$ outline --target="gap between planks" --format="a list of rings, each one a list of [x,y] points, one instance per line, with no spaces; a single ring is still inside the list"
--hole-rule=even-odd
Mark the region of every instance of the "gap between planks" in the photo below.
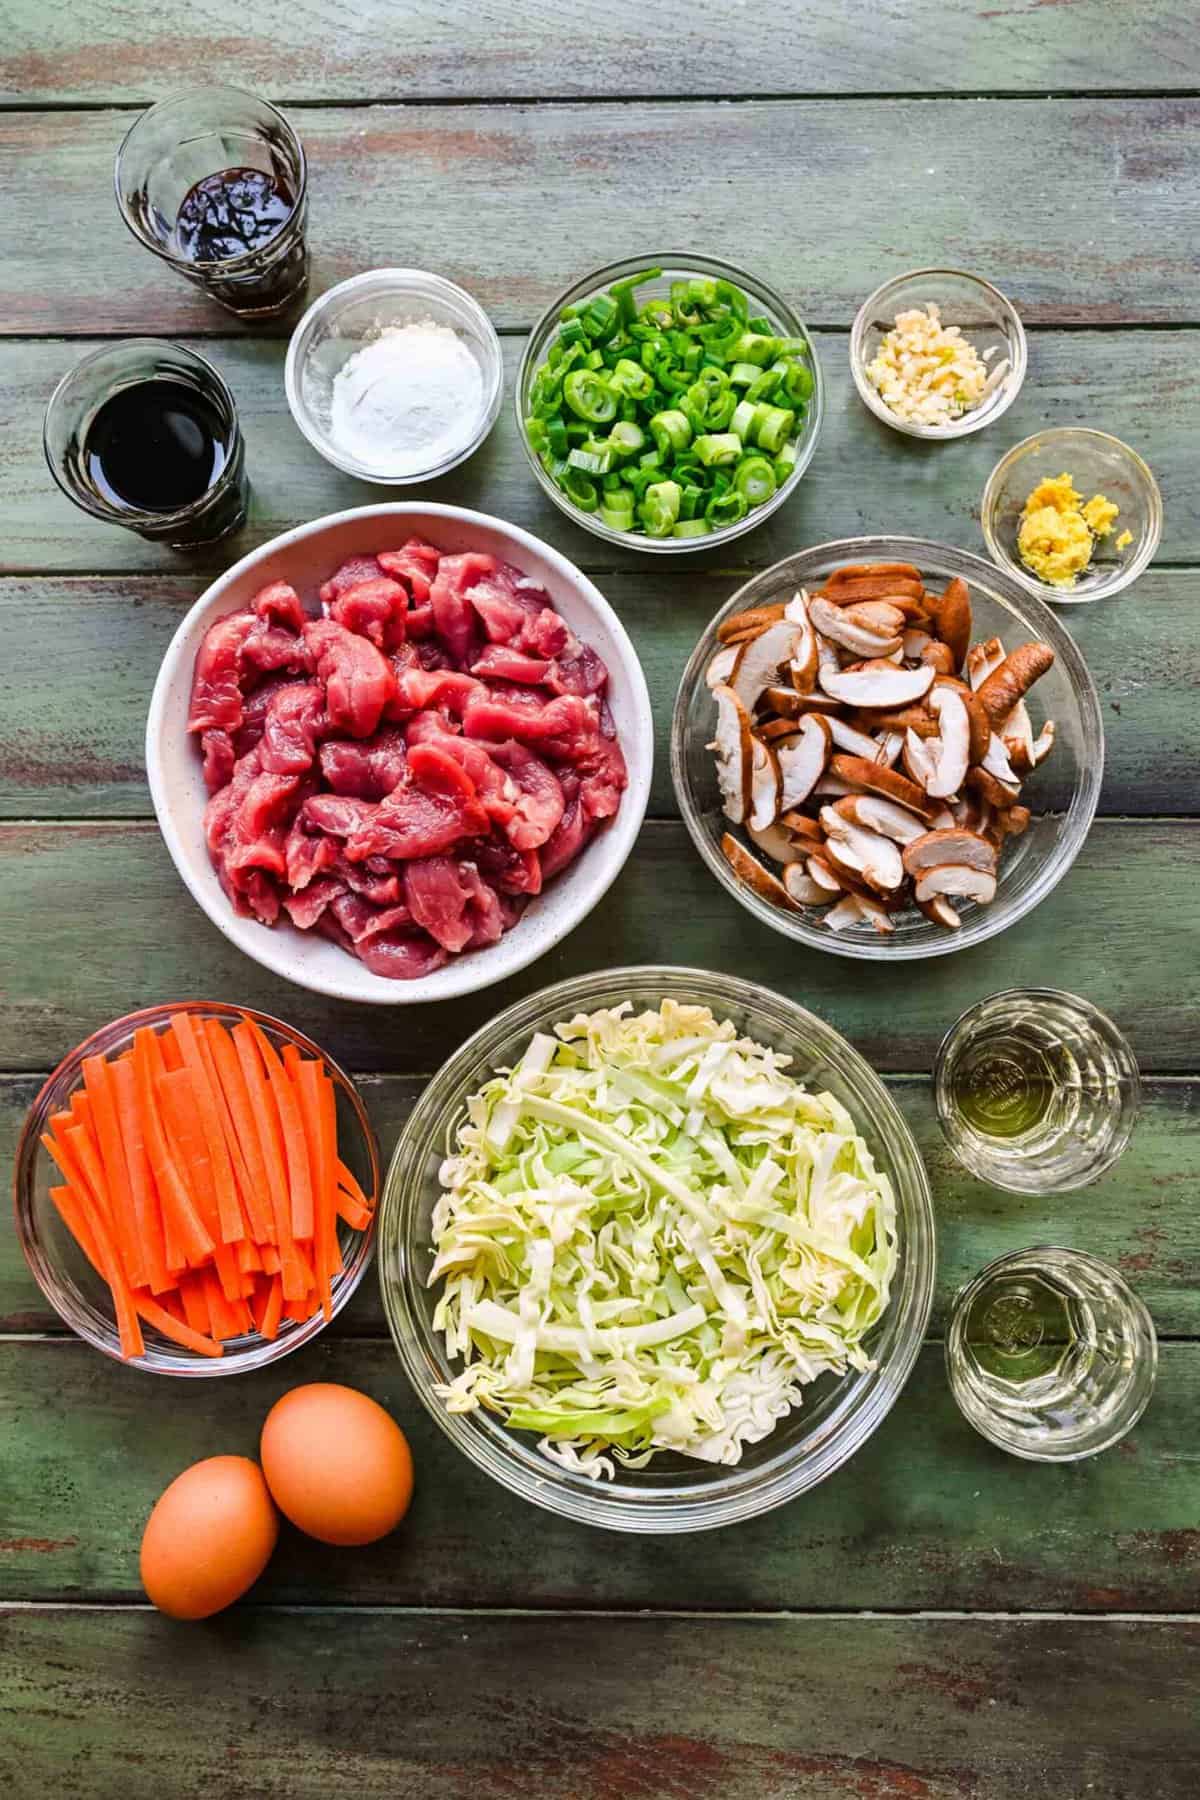
[[[905,1608],[762,1610],[690,1610],[674,1608],[563,1608],[392,1606],[386,1604],[234,1604],[240,1614],[306,1616],[314,1613],[335,1614],[358,1618],[368,1615],[387,1617],[457,1617],[466,1620],[492,1620],[506,1618],[644,1621],[650,1625],[666,1618],[703,1625],[715,1622],[791,1622],[809,1619],[865,1623],[898,1619],[950,1623],[976,1622],[1039,1623],[1066,1622],[1091,1625],[1143,1623],[1200,1624],[1200,1613],[1171,1611],[1091,1613],[1042,1610],[934,1610]],[[5,1600],[0,1596],[0,1612],[121,1613],[154,1614],[157,1609],[149,1602]]]

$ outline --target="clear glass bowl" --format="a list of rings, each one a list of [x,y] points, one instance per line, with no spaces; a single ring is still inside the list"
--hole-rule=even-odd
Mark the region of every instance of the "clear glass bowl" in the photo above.
[[[682,677],[672,720],[671,763],[674,786],[687,827],[705,863],[724,887],[755,917],[797,942],[834,955],[889,961],[945,955],[979,943],[1004,930],[1040,903],[1068,871],[1086,838],[1099,799],[1105,750],[1100,708],[1094,682],[1073,639],[1053,613],[980,557],[927,540],[886,535],[835,541],[794,554],[753,578],[735,593],[703,632]],[[731,614],[789,596],[800,586],[813,587],[842,562],[909,561],[935,581],[961,576],[969,586],[973,612],[972,641],[998,634],[1009,651],[1028,639],[1045,641],[1055,650],[1055,663],[1032,691],[1029,704],[1036,726],[1049,717],[1057,723],[1056,746],[1046,762],[1028,780],[1021,798],[1035,814],[1025,834],[1006,843],[997,894],[991,905],[963,904],[961,929],[947,930],[913,909],[895,916],[895,931],[884,939],[868,922],[836,933],[821,922],[821,911],[784,912],[739,883],[721,851],[721,838],[730,828],[721,810],[714,759],[709,748],[716,714],[704,673],[717,647],[716,627]]]
[[[986,484],[981,503],[981,525],[988,551],[998,567],[1032,594],[1057,606],[1086,603],[1109,597],[1129,586],[1150,564],[1161,538],[1163,515],[1161,494],[1151,471],[1139,455],[1116,438],[1096,430],[1072,427],[1043,431],[1017,444],[995,466]],[[1098,540],[1091,563],[1072,588],[1062,589],[1042,582],[1022,564],[1016,547],[1021,512],[1030,493],[1042,479],[1068,472],[1084,501],[1101,492],[1121,508],[1110,537]],[[1115,540],[1126,529],[1134,539],[1123,551],[1116,551]]]
[[[586,1524],[643,1533],[694,1531],[733,1523],[779,1506],[827,1477],[860,1447],[890,1410],[911,1370],[929,1321],[935,1265],[934,1217],[928,1179],[914,1140],[889,1095],[863,1058],[827,1023],[765,988],[717,973],[670,967],[635,967],[598,972],[557,983],[509,1008],[465,1043],[429,1083],[403,1131],[385,1181],[380,1220],[380,1278],[386,1315],[405,1371],[431,1416],[469,1459],[503,1486],[550,1511]],[[845,1104],[895,1190],[900,1258],[891,1303],[871,1346],[875,1365],[869,1372],[813,1383],[803,1404],[732,1468],[715,1467],[674,1455],[656,1456],[647,1468],[597,1482],[558,1467],[538,1453],[534,1435],[510,1430],[488,1413],[450,1414],[433,1389],[457,1372],[432,1324],[437,1294],[429,1288],[431,1215],[439,1193],[438,1168],[467,1098],[496,1069],[514,1064],[533,1034],[577,1013],[630,1001],[639,1009],[669,998],[704,1004],[755,1039],[792,1056],[792,1072],[816,1089],[827,1089]]]
[[[500,410],[503,391],[502,355],[498,336],[483,308],[465,290],[435,274],[418,269],[386,268],[364,272],[335,286],[311,304],[296,327],[289,344],[284,371],[288,405],[301,432],[327,461],[352,475],[380,485],[407,486],[439,477],[469,458],[488,437]],[[350,356],[388,327],[430,321],[454,329],[478,362],[483,378],[483,395],[478,418],[464,421],[461,438],[426,467],[395,473],[384,463],[365,463],[346,451],[331,434],[330,413],[334,380]]]
[[[313,1340],[326,1325],[320,1313],[302,1323],[283,1319],[275,1341],[252,1333],[226,1341],[221,1358],[204,1357],[161,1337],[150,1325],[144,1325],[145,1355],[130,1360],[123,1357],[109,1288],[87,1262],[49,1197],[49,1188],[61,1179],[40,1141],[50,1115],[66,1107],[82,1083],[84,1057],[118,1055],[127,1048],[140,1027],[164,1027],[174,1012],[235,1026],[244,1016],[254,1020],[278,1050],[292,1043],[303,1055],[321,1057],[332,1078],[336,1098],[339,1153],[372,1203],[378,1199],[380,1176],[378,1144],[365,1107],[350,1077],[303,1033],[255,1009],[208,1002],[181,1002],[147,1008],[106,1024],[63,1059],[34,1099],[22,1131],[14,1170],[14,1200],[17,1237],[35,1281],[54,1310],[84,1340],[113,1359],[158,1374],[197,1378],[227,1376],[267,1366]],[[339,1221],[339,1241],[345,1267],[332,1289],[333,1315],[341,1313],[363,1278],[374,1252],[376,1219],[361,1233]]]
[[[548,497],[568,518],[605,541],[653,554],[673,555],[712,549],[738,538],[770,517],[795,490],[814,453],[823,413],[823,383],[817,348],[802,319],[781,296],[763,282],[732,264],[699,255],[668,252],[623,260],[592,271],[560,294],[543,314],[527,341],[516,383],[515,404],[518,433],[532,473]],[[581,303],[648,266],[662,268],[662,276],[637,288],[639,303],[668,295],[671,282],[697,276],[732,281],[748,295],[751,313],[768,317],[779,334],[807,340],[814,385],[803,424],[795,443],[797,464],[772,497],[736,523],[698,538],[653,539],[642,533],[616,531],[576,506],[548,476],[528,442],[525,426],[532,383],[558,330],[563,307]]]
[[[1026,375],[1027,343],[1021,320],[1009,299],[989,283],[964,271],[949,269],[922,269],[905,274],[883,284],[863,303],[852,325],[849,353],[852,376],[863,403],[888,426],[904,434],[934,441],[962,438],[996,421],[1014,401]],[[947,425],[930,425],[902,420],[889,409],[865,372],[884,335],[893,328],[898,312],[937,304],[943,325],[959,327],[981,355],[994,346],[990,367],[1007,358],[1010,365],[1006,375],[979,406]]]

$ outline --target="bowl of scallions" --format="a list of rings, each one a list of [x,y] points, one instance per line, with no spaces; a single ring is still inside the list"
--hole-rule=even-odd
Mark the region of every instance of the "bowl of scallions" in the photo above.
[[[817,352],[802,320],[771,287],[731,265],[698,255],[667,254],[613,263],[578,280],[549,307],[528,340],[517,381],[516,402],[519,429],[535,478],[560,510],[600,538],[656,553],[681,553],[713,547],[749,531],[775,511],[796,487],[813,454],[821,422],[823,391]]]

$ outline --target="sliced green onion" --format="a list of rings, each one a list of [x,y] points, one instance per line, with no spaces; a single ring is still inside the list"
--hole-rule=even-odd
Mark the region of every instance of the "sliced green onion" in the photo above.
[[[742,451],[742,442],[739,436],[732,432],[706,434],[695,438],[695,450],[702,463],[708,467],[736,463]]]
[[[742,333],[734,347],[734,359],[764,366],[775,359],[779,342],[778,337],[748,329]]]
[[[632,421],[622,420],[614,424],[609,435],[609,441],[616,453],[622,455],[630,455],[642,450],[646,441],[644,432],[640,425]]]
[[[678,483],[668,480],[654,483],[646,487],[638,513],[649,536],[664,537],[670,534],[678,518],[682,494]]]
[[[766,408],[766,416],[757,418],[755,441],[759,447],[773,455],[781,450],[792,432],[795,421],[794,410],[777,407]]]
[[[744,443],[750,442],[757,411],[756,406],[748,400],[744,400],[736,407],[729,424],[729,429],[740,437]]]
[[[563,384],[563,396],[568,406],[581,419],[596,423],[606,423],[616,418],[618,396],[611,384],[589,369],[574,369],[566,377]]]
[[[657,413],[650,421],[650,432],[661,456],[672,450],[682,450],[690,443],[693,433],[691,424],[684,413],[674,408]]]
[[[734,490],[744,497],[751,508],[762,504],[773,496],[777,487],[777,483],[772,462],[763,455],[752,455],[742,459],[735,471],[733,481]]]
[[[712,529],[722,529],[730,525],[738,523],[749,512],[749,504],[744,496],[733,488],[724,493],[715,496],[710,500],[706,509],[705,516]]]
[[[593,450],[574,446],[569,452],[567,460],[569,467],[580,470],[589,475],[602,475],[608,472],[612,463],[612,451],[606,447],[602,450]]]
[[[577,467],[568,466],[561,480],[561,487],[582,511],[590,513],[597,510],[599,503],[599,496],[595,482],[590,477]]]
[[[702,517],[693,517],[679,520],[672,526],[672,536],[679,538],[686,538],[697,537],[708,534],[711,528],[707,520]]]

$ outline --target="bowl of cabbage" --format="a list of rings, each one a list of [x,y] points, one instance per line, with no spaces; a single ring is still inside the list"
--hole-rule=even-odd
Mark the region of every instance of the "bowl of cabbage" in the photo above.
[[[910,1374],[930,1315],[935,1259],[930,1184],[912,1136],[877,1075],[831,1026],[777,993],[725,975],[677,967],[615,969],[562,981],[512,1006],[462,1045],[426,1088],[396,1147],[382,1197],[377,1245],[384,1307],[404,1369],[431,1416],[469,1459],[508,1489],[556,1514],[611,1529],[662,1534],[710,1528],[758,1515],[799,1495],[836,1470],[881,1423]]]

